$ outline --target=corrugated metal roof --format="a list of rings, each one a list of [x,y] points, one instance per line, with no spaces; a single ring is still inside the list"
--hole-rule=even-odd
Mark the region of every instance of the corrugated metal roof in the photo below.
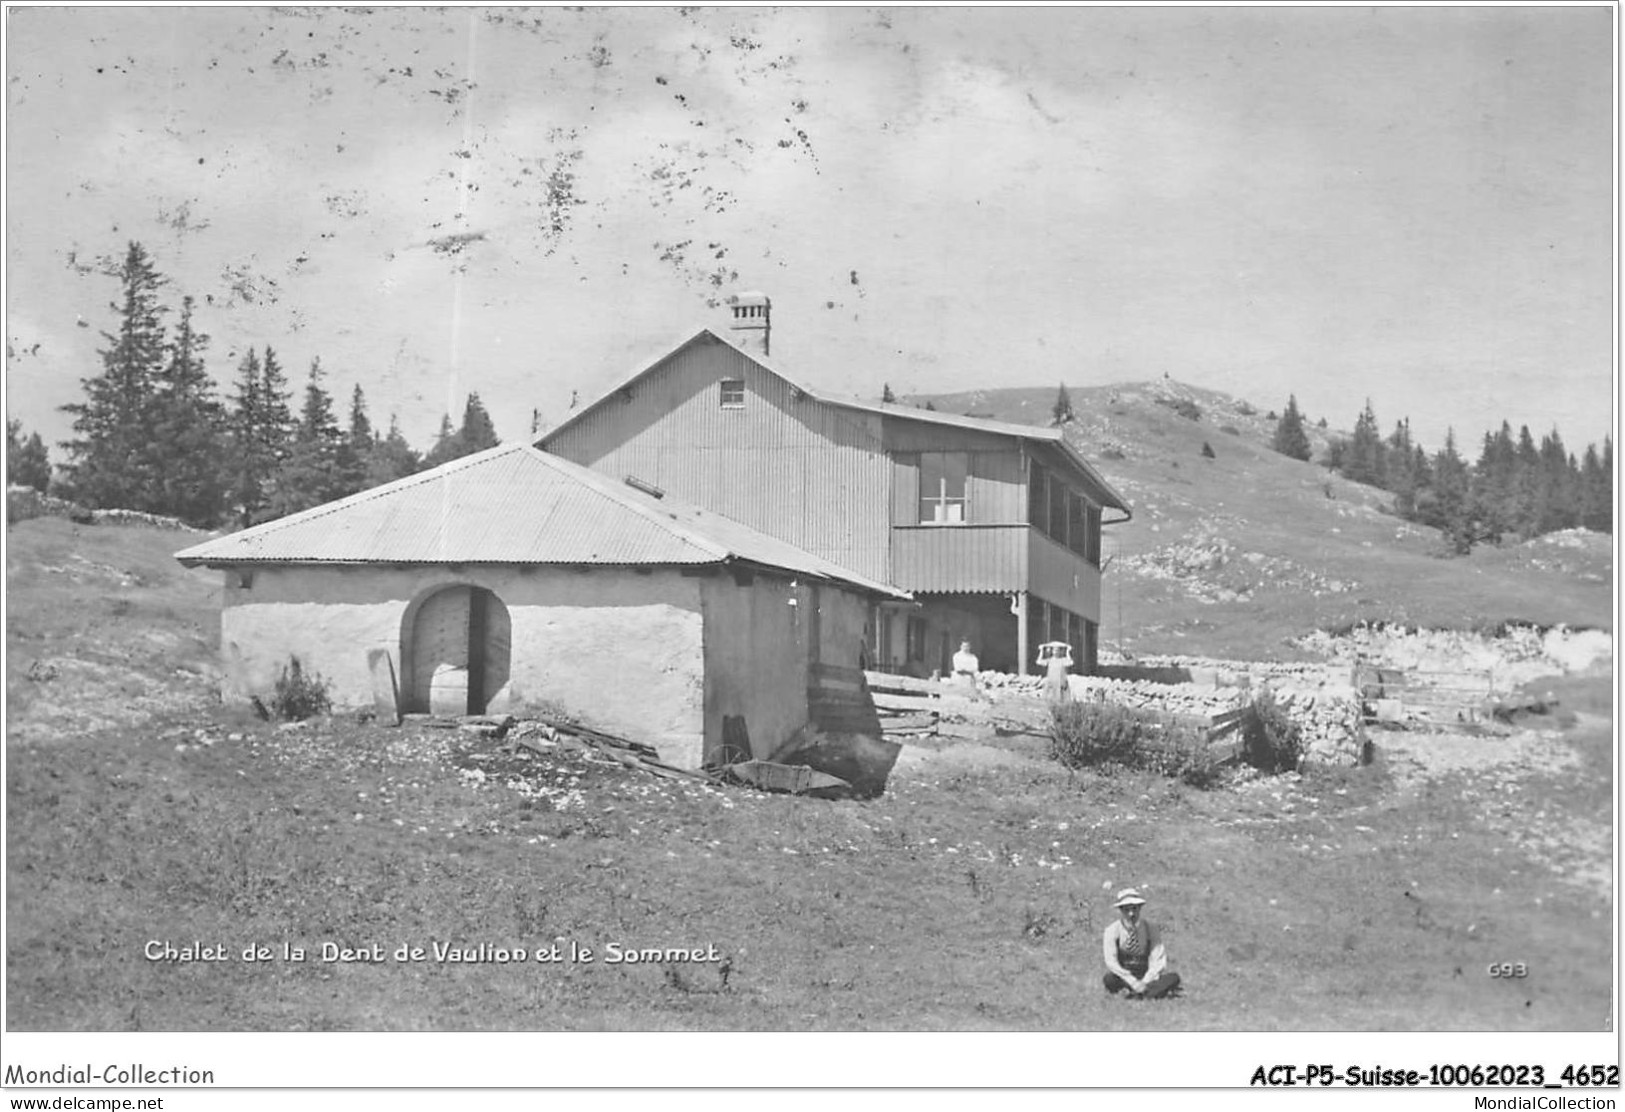
[[[741,561],[844,582],[873,593],[905,599],[909,595],[720,515],[670,499],[656,499],[612,479],[523,443],[490,449],[358,494],[182,550],[175,557],[186,566],[264,563],[408,563],[650,565],[706,565]]]
[[[631,375],[538,440],[541,445],[653,371],[678,351],[706,337],[729,347],[755,362],[799,392],[826,404],[925,423],[978,431],[1053,444],[1060,452],[1097,486],[1108,505],[1131,514],[1127,500],[1067,441],[1060,429],[1002,422],[835,395],[809,389],[772,365],[760,354],[744,350],[711,328],[701,328],[662,354],[644,364]]]

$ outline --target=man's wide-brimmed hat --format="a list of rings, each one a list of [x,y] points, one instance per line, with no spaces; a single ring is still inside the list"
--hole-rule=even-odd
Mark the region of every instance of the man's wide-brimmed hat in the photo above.
[[[1147,902],[1135,888],[1126,888],[1118,892],[1114,906],[1119,907],[1143,905]]]

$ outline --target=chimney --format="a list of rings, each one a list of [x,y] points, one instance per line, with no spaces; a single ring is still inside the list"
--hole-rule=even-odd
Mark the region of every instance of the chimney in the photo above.
[[[732,316],[730,327],[732,341],[746,351],[767,358],[770,353],[770,300],[765,294],[758,292],[741,292],[729,299]]]

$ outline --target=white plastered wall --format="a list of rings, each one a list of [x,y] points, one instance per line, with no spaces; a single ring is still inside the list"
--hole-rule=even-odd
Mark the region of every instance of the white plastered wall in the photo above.
[[[704,656],[700,580],[669,570],[482,567],[281,566],[252,568],[247,588],[236,571],[226,572],[221,640],[227,698],[268,694],[291,655],[328,682],[335,707],[371,705],[372,685],[367,659],[369,649],[388,649],[398,678],[402,676],[403,630],[410,609],[441,587],[463,584],[490,589],[508,610],[512,635],[508,685],[488,709],[494,713],[545,700],[599,728],[655,744],[667,762],[689,768],[701,763],[704,733]]]

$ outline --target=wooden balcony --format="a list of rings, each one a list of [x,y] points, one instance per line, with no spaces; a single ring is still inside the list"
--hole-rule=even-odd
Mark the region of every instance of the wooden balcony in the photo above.
[[[1082,557],[1025,524],[993,525],[894,526],[891,531],[891,582],[909,591],[941,593],[1029,591],[1082,615],[1098,621],[1100,571]]]

